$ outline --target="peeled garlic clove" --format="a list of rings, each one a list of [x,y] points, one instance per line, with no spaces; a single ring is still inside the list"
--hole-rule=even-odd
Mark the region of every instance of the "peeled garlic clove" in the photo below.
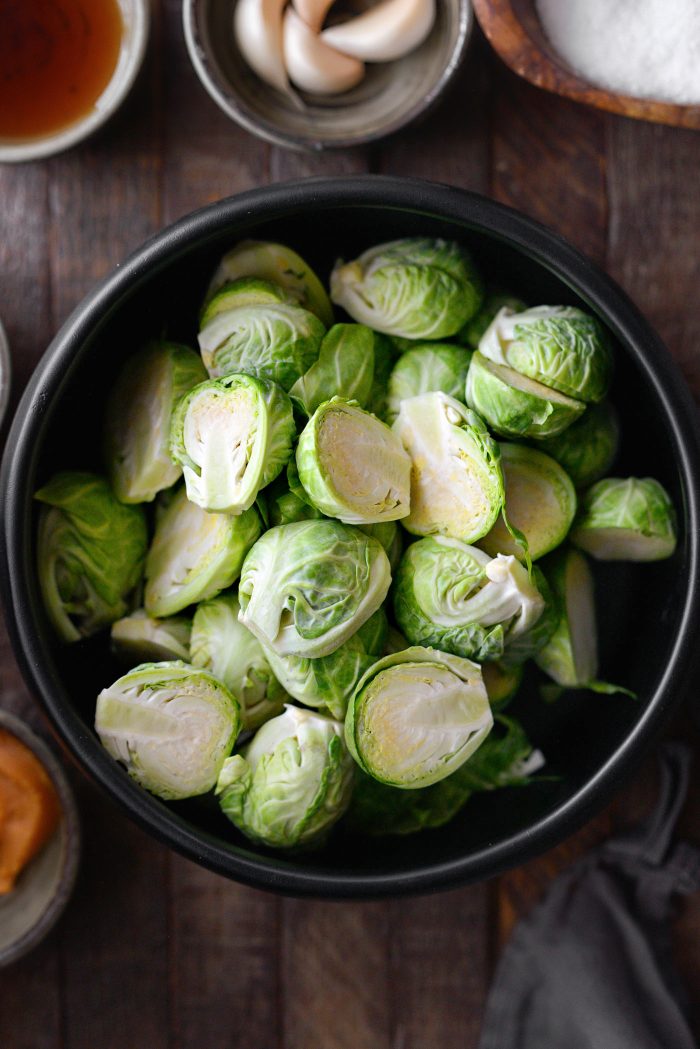
[[[287,0],[238,0],[234,14],[234,29],[236,41],[244,59],[259,77],[271,86],[288,95],[291,91],[283,60],[282,27],[282,12]]]
[[[328,11],[335,0],[292,0],[293,5],[298,15],[309,27],[318,32],[322,26]]]
[[[329,47],[290,7],[285,13],[283,23],[283,46],[284,58],[289,77],[296,86],[307,92],[322,95],[337,94],[348,90],[361,81],[364,75],[364,64]]]
[[[328,45],[363,61],[376,62],[390,61],[401,57],[416,48],[426,38],[432,27],[435,17],[435,0],[382,0],[378,4],[362,14],[346,22],[330,27],[322,32],[321,37]]]

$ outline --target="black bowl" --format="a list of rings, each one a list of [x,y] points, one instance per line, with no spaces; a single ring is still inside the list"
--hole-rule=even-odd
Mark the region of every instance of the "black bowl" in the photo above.
[[[145,828],[189,857],[221,873],[258,887],[306,895],[352,897],[427,891],[484,878],[523,861],[567,835],[608,800],[680,699],[697,645],[700,455],[692,402],[673,361],[647,323],[613,282],[560,238],[528,218],[482,197],[414,180],[364,177],[276,185],[217,203],[185,218],[149,241],[84,300],[50,346],[23,397],[10,434],[1,473],[4,557],[3,583],[14,645],[29,685],[37,692],[56,728],[84,769]],[[596,565],[601,627],[601,676],[636,690],[639,700],[571,691],[553,705],[543,704],[530,680],[514,709],[546,756],[551,777],[532,786],[479,795],[446,827],[405,839],[366,840],[337,827],[325,849],[315,854],[284,857],[250,845],[223,819],[211,797],[168,806],[137,787],[102,748],[91,727],[96,693],[118,675],[104,636],[69,647],[57,645],[43,611],[34,560],[36,512],[31,493],[57,468],[99,468],[100,420],[109,381],[119,363],[149,337],[163,334],[195,344],[197,309],[218,255],[239,238],[253,236],[291,243],[326,277],[336,255],[350,256],[370,244],[410,234],[438,235],[461,240],[472,249],[483,271],[529,301],[581,304],[601,316],[619,346],[613,397],[621,413],[623,442],[615,473],[655,476],[667,487],[678,510],[680,537],[676,555],[655,565]]]

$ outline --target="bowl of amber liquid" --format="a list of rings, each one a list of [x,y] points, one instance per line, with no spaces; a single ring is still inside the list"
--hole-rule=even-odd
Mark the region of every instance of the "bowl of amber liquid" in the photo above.
[[[117,110],[133,84],[144,57],[149,29],[149,0],[0,0],[0,162],[22,162],[42,158],[65,150],[93,133]]]

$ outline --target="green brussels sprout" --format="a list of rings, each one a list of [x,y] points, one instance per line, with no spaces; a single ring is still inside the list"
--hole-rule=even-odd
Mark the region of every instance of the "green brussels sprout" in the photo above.
[[[322,284],[314,272],[300,256],[290,248],[273,242],[247,240],[239,243],[221,259],[210,285],[209,297],[225,283],[244,277],[255,277],[275,283],[304,308],[317,315],[326,327],[333,325],[333,310],[327,294]]]
[[[402,522],[409,532],[419,535],[442,534],[470,543],[485,535],[494,524],[502,508],[504,492],[498,445],[489,435],[481,419],[453,398],[441,392],[430,392],[401,402],[399,414],[393,427],[412,459],[410,513]]]
[[[514,557],[498,555],[493,559],[476,548],[443,535],[421,539],[408,547],[399,566],[394,589],[394,612],[399,627],[411,644],[433,646],[462,657],[483,661],[500,659],[507,641],[528,631],[542,615],[544,602],[525,569]]]
[[[403,549],[403,542],[400,527],[395,521],[383,521],[378,523],[357,525],[364,533],[378,539],[387,554],[392,572],[396,569],[401,558]]]
[[[106,480],[89,472],[59,472],[34,495],[43,505],[38,526],[37,569],[44,605],[53,627],[62,641],[71,642],[90,636],[123,616],[128,610],[127,597],[140,581],[147,544],[146,518],[141,507],[124,505],[116,498]]]
[[[234,373],[245,373],[276,382],[287,392],[318,358],[325,327],[315,315],[297,305],[285,303],[262,303],[257,305],[241,306],[216,315],[200,331],[198,339],[203,361],[210,377],[215,378]]]
[[[391,580],[389,561],[379,541],[354,528],[335,521],[324,519],[303,521],[270,529],[255,544],[244,562],[239,587],[240,621],[254,633],[264,645],[281,655],[296,655],[314,658],[328,655],[336,650],[369,619],[385,599]]]
[[[556,604],[558,615],[557,625],[551,637],[534,656],[536,664],[562,688],[579,688],[604,693],[623,692],[632,695],[627,689],[597,680],[598,667],[597,631],[594,598],[593,580],[586,560],[582,554],[572,548],[555,552],[545,565],[546,573]]]
[[[424,393],[440,391],[459,400],[463,399],[466,377],[471,355],[465,348],[445,343],[418,343],[416,347],[403,354],[394,366],[389,379],[385,418],[391,424],[396,419],[402,401]]]
[[[363,770],[381,782],[406,789],[428,786],[450,775],[472,755],[489,733],[493,720],[479,665],[468,660],[427,647],[412,647],[377,661],[361,679],[349,704],[345,724],[345,738],[351,754]]]
[[[291,696],[306,706],[327,709],[331,716],[340,720],[344,719],[349,700],[358,682],[368,668],[382,656],[388,628],[386,615],[381,607],[350,637],[337,649],[326,657],[310,658],[288,655],[282,656],[270,649],[266,650],[267,658],[278,679]]]
[[[500,664],[508,671],[516,669],[538,652],[552,636],[559,621],[559,608],[544,574],[538,566],[533,566],[530,578],[544,602],[544,607],[538,619],[524,631],[514,635],[510,634],[506,639],[505,648]]]
[[[466,379],[465,399],[470,408],[477,412],[497,434],[508,437],[541,439],[561,433],[583,413],[586,407],[584,402],[576,400],[523,375],[511,368],[488,359],[479,352],[474,352]]]
[[[355,320],[388,335],[416,339],[441,339],[454,335],[479,309],[483,296],[482,282],[467,251],[454,242],[417,237],[402,239],[372,247],[350,263],[338,262],[331,275],[331,298]]]
[[[111,649],[118,658],[132,667],[140,663],[173,660],[189,660],[190,635],[192,624],[190,618],[174,616],[166,619],[152,619],[144,609],[139,609],[128,616],[113,623],[111,629]]]
[[[389,379],[396,356],[396,351],[389,337],[374,331],[374,373],[371,393],[367,407],[380,418],[385,418]]]
[[[311,519],[319,519],[324,516],[310,503],[308,495],[301,484],[294,456],[287,463],[286,474],[279,476],[270,486],[266,493],[269,513],[269,526],[276,526]]]
[[[473,350],[478,349],[480,340],[500,310],[506,307],[515,313],[521,313],[527,309],[526,303],[518,298],[501,291],[492,291],[487,294],[480,310],[460,331],[455,338],[459,343],[468,346]]]
[[[572,542],[597,560],[642,562],[662,560],[671,556],[676,548],[676,517],[672,503],[665,489],[654,478],[606,478],[593,485],[582,497],[580,508],[571,535]]]
[[[295,304],[295,300],[291,297],[276,283],[254,277],[242,277],[225,283],[206,301],[200,315],[200,329],[204,328],[216,316],[241,307],[276,304]]]
[[[409,511],[411,462],[398,436],[381,421],[352,402],[334,397],[318,408],[300,435],[296,453],[296,462],[300,480],[310,502],[324,514],[350,524],[375,523],[405,518]]]
[[[613,406],[607,401],[588,407],[582,416],[562,433],[539,441],[538,447],[557,461],[565,470],[577,489],[585,488],[604,476],[611,466],[617,453],[619,438],[619,426]]]
[[[234,593],[225,593],[199,604],[193,616],[189,657],[192,665],[208,670],[229,689],[239,702],[241,709],[242,727],[247,730],[253,729],[282,712],[287,695],[283,687],[276,678],[260,643],[239,621],[240,604]]]
[[[373,388],[375,335],[368,327],[358,324],[336,324],[327,332],[322,341],[318,360],[313,363],[308,371],[297,380],[289,391],[291,399],[310,418],[318,408],[332,394],[356,401],[364,408],[369,408]]]
[[[290,399],[275,383],[244,374],[206,381],[195,387],[178,404],[173,415],[171,434],[171,454],[183,468],[188,498],[206,511],[239,514],[253,506],[259,492],[278,475],[290,458],[296,431]]]
[[[597,320],[576,307],[562,306],[538,306],[516,314],[507,308],[499,311],[479,342],[479,354],[497,364],[504,365],[551,389],[583,402],[599,402],[606,396],[612,372],[612,354],[605,331]]]
[[[514,719],[497,716],[491,733],[474,754],[455,772],[431,786],[409,791],[386,785],[361,772],[356,776],[356,784],[346,822],[352,830],[369,835],[404,835],[442,826],[453,818],[475,792],[509,786],[520,786],[528,784],[530,775],[542,766],[544,759],[539,751],[534,751],[523,729]]]
[[[508,524],[524,534],[531,560],[535,560],[552,550],[566,538],[575,515],[577,503],[575,489],[567,474],[554,459],[536,449],[518,444],[502,443],[500,449],[505,488],[505,511]],[[487,534],[477,544],[491,556],[501,553],[512,554],[522,560],[526,559],[521,546],[513,536],[502,515]]]
[[[214,596],[234,583],[240,573],[244,558],[261,533],[260,517],[254,507],[237,516],[208,513],[189,500],[183,487],[169,504],[156,527],[154,538],[146,559],[144,605],[148,614],[155,617],[169,616],[192,604]]]
[[[117,498],[124,503],[151,502],[158,492],[173,485],[181,475],[181,466],[172,462],[169,452],[169,437],[172,412],[179,398],[207,377],[201,358],[188,347],[168,342],[155,342],[129,360],[121,370],[109,396],[104,423],[104,440],[105,460],[110,481]]]
[[[239,705],[229,690],[210,673],[178,661],[139,665],[98,694],[95,716],[95,728],[104,747],[113,758],[123,764],[131,777],[143,787],[164,800],[178,800],[206,793],[214,787],[226,757],[231,753],[240,729]]]
[[[481,668],[484,682],[492,711],[495,713],[503,711],[515,697],[522,681],[524,668],[522,663],[509,665],[502,661],[483,663]]]
[[[342,737],[343,724],[318,713],[287,705],[284,713],[265,723],[243,752],[225,760],[216,788],[222,811],[240,831],[252,841],[275,848],[292,849],[319,845],[349,806],[352,791],[354,768]]]

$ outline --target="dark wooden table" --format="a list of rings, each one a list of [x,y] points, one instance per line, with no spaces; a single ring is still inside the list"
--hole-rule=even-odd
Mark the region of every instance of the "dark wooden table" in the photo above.
[[[633,122],[588,110],[534,90],[505,72],[477,38],[454,91],[424,125],[368,150],[314,157],[273,149],[233,126],[211,103],[190,68],[182,37],[179,0],[160,0],[147,67],[127,106],[97,139],[47,163],[0,168],[0,312],[11,340],[15,373],[14,402],[54,331],[91,285],[150,234],[201,204],[273,180],[370,171],[423,176],[489,194],[555,227],[620,281],[665,338],[696,394],[700,395],[700,134]],[[318,903],[276,898],[230,883],[171,853],[138,830],[76,772],[85,832],[85,856],[75,896],[60,925],[40,949],[0,975],[0,1046],[4,1049],[471,1049],[476,1045],[485,998],[499,950],[514,920],[531,906],[556,870],[618,823],[641,813],[654,796],[654,763],[648,763],[607,813],[552,853],[498,880],[427,898],[375,903]],[[696,1001],[700,1000],[700,897],[685,902],[675,929],[678,961]],[[41,723],[2,634],[0,705]],[[698,777],[681,825],[686,836],[700,835]],[[670,733],[687,737],[700,754],[698,732],[681,716]]]

